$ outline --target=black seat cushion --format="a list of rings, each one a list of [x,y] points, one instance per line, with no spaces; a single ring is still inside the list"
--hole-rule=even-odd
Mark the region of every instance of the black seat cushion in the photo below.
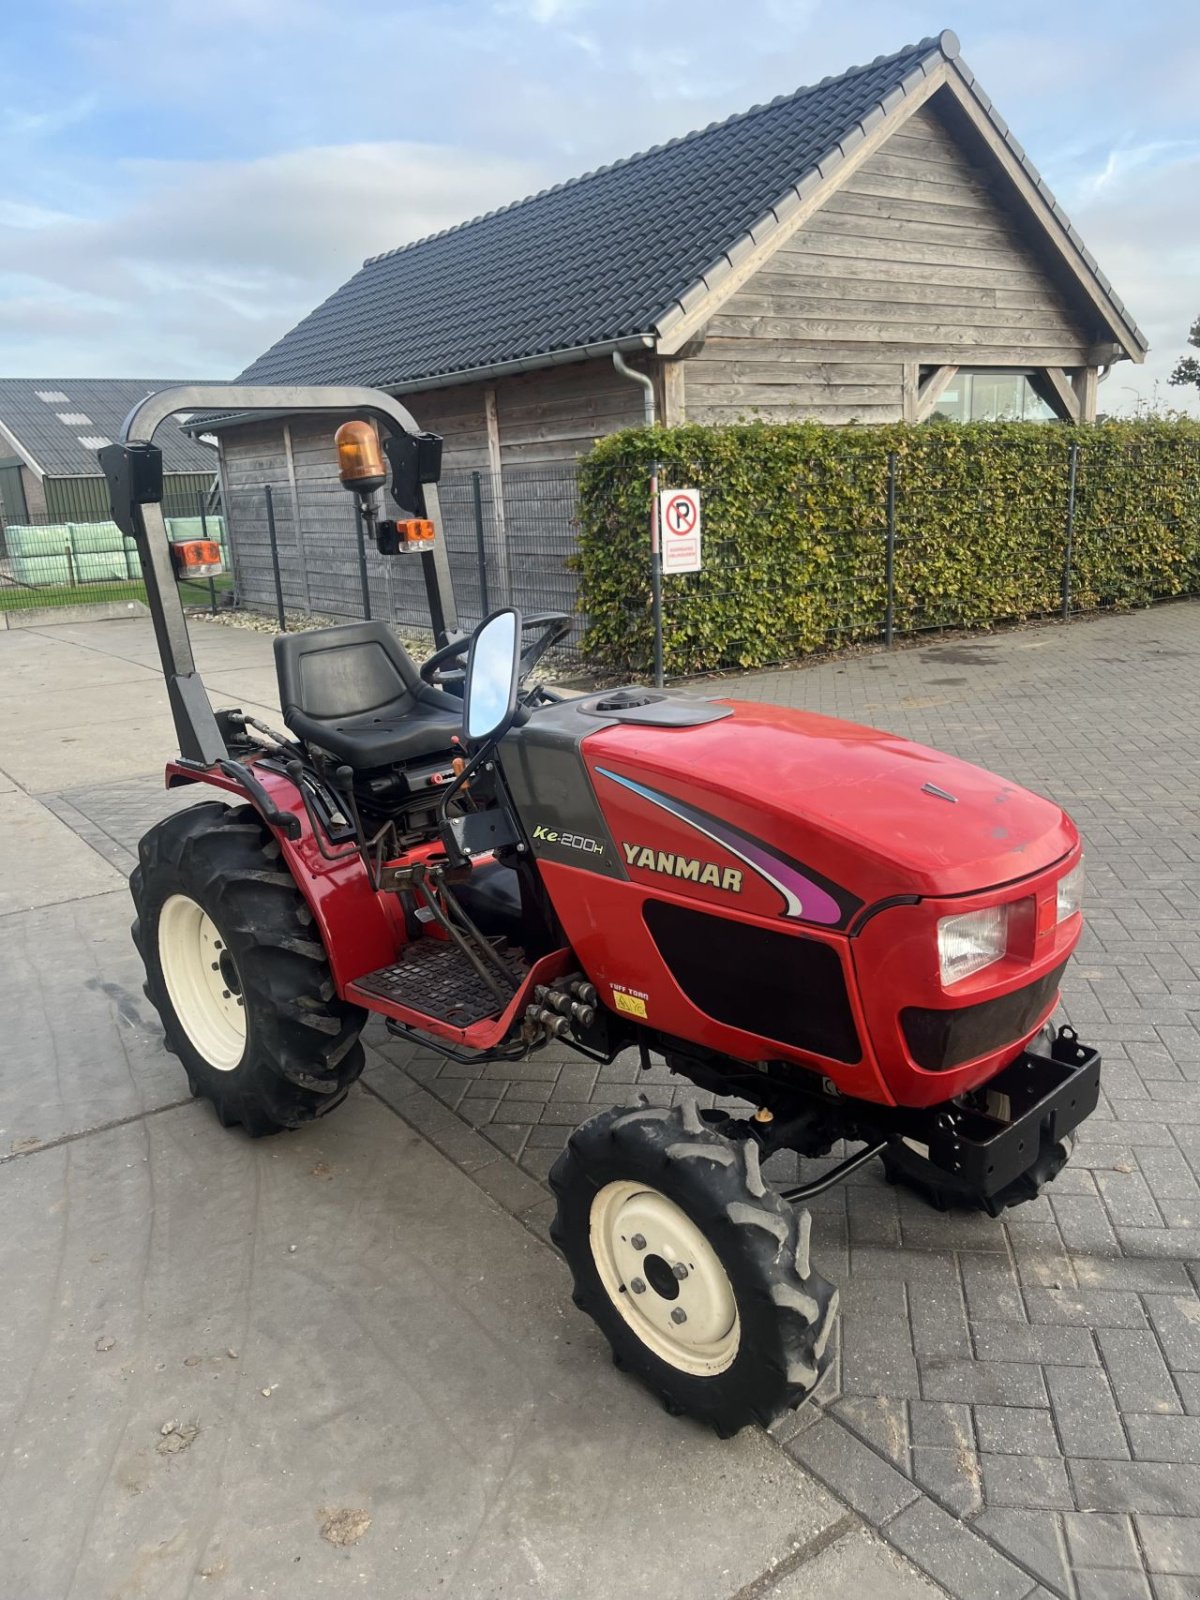
[[[462,702],[423,683],[413,661],[385,623],[372,621],[276,637],[274,648],[284,723],[302,739],[334,754],[356,770],[367,770],[446,753],[462,727]]]

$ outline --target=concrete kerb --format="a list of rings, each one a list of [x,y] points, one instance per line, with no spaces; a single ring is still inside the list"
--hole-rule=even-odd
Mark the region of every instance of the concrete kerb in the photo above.
[[[73,623],[148,618],[151,613],[142,601],[93,602],[61,607],[33,607],[26,609],[0,611],[0,622],[5,630],[15,630]]]

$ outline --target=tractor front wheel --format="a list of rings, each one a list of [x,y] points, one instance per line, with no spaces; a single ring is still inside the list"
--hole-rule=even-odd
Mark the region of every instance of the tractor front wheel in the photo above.
[[[592,1317],[610,1342],[617,1365],[639,1376],[671,1411],[704,1420],[725,1438],[753,1421],[766,1425],[810,1394],[827,1362],[827,1344],[836,1310],[837,1292],[809,1266],[809,1213],[797,1212],[766,1186],[759,1171],[757,1143],[727,1138],[705,1126],[691,1102],[675,1109],[613,1108],[578,1128],[549,1176],[559,1207],[550,1234],[572,1268],[575,1303]]]
[[[241,1124],[252,1137],[302,1125],[338,1106],[364,1066],[359,1036],[367,1013],[337,998],[326,954],[304,897],[282,861],[280,847],[253,807],[203,802],[164,820],[144,835],[130,884],[137,915],[131,932],[147,969],[146,993],[162,1019],[168,1048],[181,1059],[193,1094],[211,1100],[223,1126]]]

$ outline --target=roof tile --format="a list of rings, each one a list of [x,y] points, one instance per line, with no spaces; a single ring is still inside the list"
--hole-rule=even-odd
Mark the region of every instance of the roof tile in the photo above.
[[[805,197],[821,180],[815,168],[830,171],[844,159],[838,143],[860,141],[859,124],[874,125],[880,105],[903,100],[902,82],[923,82],[923,63],[946,59],[936,37],[629,158],[365,262],[357,274],[241,374],[241,382],[355,382],[384,387],[655,332],[675,302],[690,308],[700,280],[728,274],[731,242],[758,229],[768,212],[789,210],[780,192],[791,181]]]

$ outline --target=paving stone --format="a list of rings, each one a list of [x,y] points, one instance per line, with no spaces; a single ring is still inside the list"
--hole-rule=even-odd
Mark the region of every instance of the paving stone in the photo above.
[[[1130,1415],[1125,1418],[1134,1459],[1151,1461],[1200,1463],[1200,1417],[1159,1415],[1151,1416]]]
[[[1063,1365],[1096,1365],[1099,1359],[1091,1333],[1087,1329],[1070,1326],[1009,1326],[976,1322],[973,1331],[976,1354],[981,1361],[1004,1361],[1037,1364],[1053,1362]]]
[[[833,1408],[835,1414],[855,1433],[865,1438],[867,1442],[903,1471],[907,1470],[909,1451],[909,1422],[905,1403],[889,1396],[846,1396],[837,1402]]]
[[[1157,1594],[1153,1595],[1148,1580],[1143,1573],[1119,1572],[1090,1569],[1075,1573],[1075,1580],[1077,1600],[1167,1600],[1164,1595]],[[1181,1596],[1174,1600],[1183,1600]]]
[[[974,1452],[975,1440],[972,1409],[964,1404],[912,1400],[909,1404],[910,1425],[913,1444],[946,1447]]]
[[[961,1286],[955,1281],[924,1286],[910,1296],[909,1307],[913,1347],[918,1357],[955,1357],[969,1360],[973,1354]]]
[[[918,1498],[918,1491],[910,1481],[832,1418],[828,1418],[801,1433],[786,1446],[789,1453],[862,1515],[875,1524],[882,1523]]]
[[[1200,1518],[1151,1515],[1139,1515],[1134,1518],[1139,1533],[1149,1569],[1153,1573],[1196,1577],[1200,1575]]]
[[[1026,1600],[1032,1590],[1029,1574],[1000,1554],[994,1547],[970,1530],[964,1523],[927,1501],[919,1501],[896,1516],[883,1530],[890,1541],[933,1578],[955,1595],[969,1595],[974,1600]]]
[[[986,1453],[1049,1456],[1059,1454],[1059,1443],[1050,1411],[1005,1406],[999,1407],[981,1405],[974,1408],[975,1426],[979,1449]]]
[[[976,1528],[1002,1546],[1055,1591],[1069,1591],[1070,1584],[1068,1556],[1060,1516],[1050,1511],[990,1507],[974,1521]]]
[[[1132,1517],[1099,1513],[1066,1513],[1062,1520],[1070,1555],[1076,1568],[1091,1567],[1138,1569],[1141,1565],[1139,1553],[1135,1542]]]
[[[1012,1507],[1032,1509],[1074,1509],[1075,1501],[1062,1459],[1056,1453],[1052,1456],[993,1455],[981,1454],[980,1459],[986,1501],[989,1507]]]
[[[1200,1415],[1200,1374],[1179,1372],[1172,1375],[1174,1385],[1182,1399],[1184,1411],[1190,1415]]]
[[[962,1279],[972,1321],[1025,1322],[1026,1314],[1020,1288],[1016,1275],[1008,1263],[976,1255],[963,1254],[960,1259]]]
[[[1195,1515],[1200,1502],[1200,1468],[1189,1464],[1121,1461],[1077,1460],[1068,1464],[1079,1508],[1091,1510],[1122,1513],[1135,1512]]]
[[[1047,1399],[1041,1371],[1038,1366],[985,1362],[945,1361],[937,1359],[923,1362],[921,1397],[927,1400],[947,1400],[978,1404],[1037,1406],[1047,1404]]]
[[[1130,1453],[1106,1373],[1098,1368],[1047,1366],[1044,1371],[1063,1452],[1072,1457],[1101,1457],[1109,1459],[1126,1459]]]
[[[1200,1372],[1200,1301],[1193,1296],[1147,1296],[1146,1307],[1152,1324],[1161,1342],[1166,1359],[1174,1370]]]
[[[1113,1291],[1078,1289],[1050,1289],[1030,1287],[1025,1290],[1025,1300],[1030,1320],[1035,1323],[1079,1326],[1087,1329],[1108,1328],[1146,1328],[1147,1320],[1141,1300],[1136,1294]]]
[[[842,1318],[843,1384],[845,1393],[855,1395],[873,1395],[883,1392],[893,1398],[915,1397],[922,1392],[917,1362],[912,1350],[910,1326],[907,1320],[851,1316]]]
[[[912,1471],[915,1481],[944,1507],[960,1517],[971,1516],[978,1512],[983,1505],[982,1480],[978,1457],[971,1451],[921,1446],[912,1449]]]

